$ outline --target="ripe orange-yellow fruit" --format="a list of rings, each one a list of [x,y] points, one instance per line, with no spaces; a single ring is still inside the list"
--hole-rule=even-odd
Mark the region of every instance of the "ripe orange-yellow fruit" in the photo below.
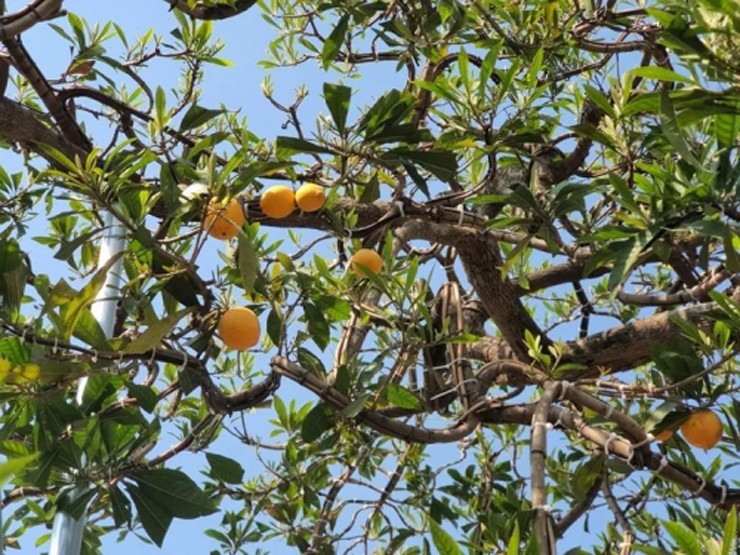
[[[12,371],[13,365],[9,360],[0,357],[0,381],[4,381]]]
[[[221,317],[218,326],[218,332],[223,342],[229,347],[236,350],[245,350],[257,344],[260,338],[261,329],[259,319],[251,309],[243,307],[236,307],[226,310]]]
[[[210,202],[207,208],[203,223],[203,228],[213,237],[223,240],[227,240],[235,236],[245,223],[245,216],[241,205],[236,199],[232,199],[228,204],[224,205],[218,202]]]
[[[694,412],[685,420],[681,426],[681,432],[685,440],[692,445],[704,449],[709,449],[715,446],[720,440],[722,436],[722,424],[720,418],[713,412],[707,409],[703,409]]]
[[[370,249],[363,248],[354,253],[350,261],[351,269],[357,274],[364,277],[367,277],[368,271],[377,275],[381,270],[383,265],[383,261],[380,255],[376,252]]]
[[[263,213],[272,218],[277,219],[284,218],[291,214],[295,207],[295,196],[292,189],[286,186],[279,185],[271,187],[263,192],[260,198],[260,206]]]
[[[295,200],[298,207],[305,212],[312,212],[320,210],[324,206],[325,200],[324,188],[316,184],[311,183],[307,183],[298,188],[295,194]]]
[[[19,372],[22,377],[29,381],[34,381],[38,380],[40,376],[41,370],[39,365],[34,363],[27,363],[17,367],[21,370]]]
[[[654,435],[655,439],[661,442],[662,443],[664,443],[671,439],[674,433],[673,430],[667,429],[665,429],[655,434]]]

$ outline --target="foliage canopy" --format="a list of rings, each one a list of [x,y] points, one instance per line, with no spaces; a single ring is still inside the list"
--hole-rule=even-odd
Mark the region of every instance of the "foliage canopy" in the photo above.
[[[103,533],[136,531],[161,546],[173,518],[193,519],[221,511],[221,526],[207,531],[219,553],[262,553],[264,541],[303,553],[552,553],[567,541],[572,553],[730,553],[736,534],[738,439],[738,339],[740,335],[740,64],[740,3],[736,0],[565,1],[459,0],[312,1],[170,0],[147,9],[168,12],[169,26],[134,37],[116,22],[89,21],[60,0],[33,0],[27,7],[9,5],[0,20],[0,328],[0,440],[4,542],[26,548],[26,535],[61,511],[87,519],[83,552],[98,553]],[[314,79],[291,95],[266,78],[262,89],[284,131],[267,137],[250,128],[250,108],[203,102],[211,65],[243,72],[221,56],[220,19],[253,17],[258,11],[273,31],[272,42],[239,47],[267,49],[263,69],[276,76],[297,66],[315,68]],[[260,195],[269,186],[323,186],[325,208],[271,219],[260,210]],[[261,317],[263,342],[246,353],[226,349],[217,333],[220,315],[230,306],[247,306]],[[709,452],[699,452],[677,433],[663,444],[654,435],[676,429],[696,409],[711,409],[723,422],[722,440]],[[247,222],[229,242],[210,238],[202,223],[209,202],[241,202]],[[44,55],[20,40],[45,31],[53,48],[70,48],[68,69],[52,76],[35,63]],[[348,259],[362,247],[382,254],[381,273],[351,270]],[[205,454],[200,480],[181,470],[178,456],[187,450]],[[99,315],[108,296],[117,306],[110,328]],[[238,451],[221,447],[229,434],[241,441]],[[267,439],[254,434],[256,422],[269,426]]]

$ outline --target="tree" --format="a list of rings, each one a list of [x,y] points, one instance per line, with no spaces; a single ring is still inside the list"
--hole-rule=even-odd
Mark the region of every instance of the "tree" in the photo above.
[[[738,437],[737,358],[740,329],[740,163],[740,56],[737,0],[622,2],[399,0],[361,2],[169,0],[173,32],[155,31],[133,40],[116,22],[89,22],[58,0],[35,0],[0,17],[0,138],[18,168],[0,171],[0,260],[3,477],[10,482],[3,499],[6,545],[17,545],[34,526],[48,525],[57,511],[88,516],[84,552],[97,552],[101,534],[135,530],[160,545],[173,518],[194,518],[222,511],[222,526],[208,532],[222,553],[261,552],[260,543],[275,538],[300,553],[555,553],[557,540],[593,535],[572,552],[729,553],[736,535]],[[234,108],[203,105],[204,68],[223,64],[217,22],[257,9],[276,32],[264,65],[270,71],[311,63],[318,75],[289,102],[266,80],[263,91],[285,123],[283,136],[257,136]],[[275,184],[297,187],[308,182],[325,188],[325,208],[274,219],[264,214],[259,199]],[[260,345],[244,352],[226,349],[218,332],[219,316],[231,306],[247,306],[259,315],[264,331]],[[46,27],[56,31],[56,47],[70,46],[70,65],[62,75],[45,75],[20,39]],[[691,445],[676,430],[701,408],[717,413],[723,426],[719,443],[707,452]],[[239,201],[247,221],[227,244],[207,236],[220,202]],[[117,264],[123,270],[111,334],[94,317],[95,300]],[[63,276],[29,255],[28,229],[49,222],[38,242],[65,268]],[[187,449],[207,453],[203,480],[180,470],[177,456]],[[112,228],[123,235],[122,251],[99,266],[99,238]],[[348,260],[360,247],[380,253],[384,265],[377,274]],[[228,431],[245,443],[243,452],[218,452],[216,439]],[[324,112],[314,121],[301,113],[305,97],[323,98]],[[178,84],[146,71],[149,64],[178,66]],[[253,435],[253,421],[269,418],[274,444]],[[204,260],[219,248],[225,253],[211,274]],[[366,102],[358,100],[370,85],[381,90]]]

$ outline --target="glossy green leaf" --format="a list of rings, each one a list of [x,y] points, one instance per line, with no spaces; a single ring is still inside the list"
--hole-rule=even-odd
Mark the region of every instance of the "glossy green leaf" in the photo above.
[[[214,479],[223,482],[231,484],[238,484],[242,483],[244,476],[244,469],[237,461],[228,457],[215,453],[208,452],[206,456],[210,469],[209,476]]]
[[[196,104],[193,104],[184,115],[180,124],[179,129],[181,132],[190,130],[206,124],[207,122],[216,117],[223,114],[223,110],[218,110],[205,108]]]
[[[325,102],[332,116],[334,122],[339,132],[343,133],[345,128],[350,102],[352,91],[350,87],[328,83],[324,83],[323,88]]]
[[[172,469],[161,468],[142,471],[131,474],[130,479],[136,482],[146,496],[151,496],[157,500],[157,505],[167,511],[170,515],[180,518],[190,519],[208,515],[214,513],[217,509],[214,503],[196,484],[188,475],[181,471]]]

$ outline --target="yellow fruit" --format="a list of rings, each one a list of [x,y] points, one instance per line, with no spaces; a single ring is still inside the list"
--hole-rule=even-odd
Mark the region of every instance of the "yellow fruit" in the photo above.
[[[218,326],[218,333],[225,344],[229,347],[236,350],[245,350],[257,344],[260,338],[261,329],[259,319],[253,311],[244,307],[237,307],[226,310],[221,317]]]
[[[10,372],[12,367],[12,363],[6,359],[0,357],[0,381],[4,381]]]
[[[722,423],[718,416],[710,410],[705,409],[693,412],[681,426],[681,432],[685,440],[692,445],[704,449],[709,449],[715,446],[720,440],[722,436]]]
[[[21,366],[21,375],[26,379],[30,381],[35,381],[39,379],[40,375],[40,365],[33,363],[28,363]]]
[[[312,212],[320,210],[324,206],[325,200],[324,188],[316,184],[311,183],[307,183],[298,188],[295,195],[295,199],[296,203],[301,210],[305,212]]]
[[[380,255],[376,252],[372,250],[363,248],[354,253],[350,261],[350,265],[353,271],[360,276],[367,277],[367,271],[377,275],[381,270],[383,265],[383,261]]]
[[[226,206],[218,202],[211,202],[207,208],[203,223],[203,228],[212,236],[218,239],[227,240],[237,235],[239,230],[245,224],[245,216],[241,205],[236,199],[232,199]]]
[[[670,440],[674,433],[672,430],[668,429],[664,429],[656,434],[654,434],[655,439],[663,443],[668,442],[666,441]]]
[[[268,216],[275,219],[285,218],[292,213],[295,207],[295,195],[290,187],[279,185],[270,188],[264,191],[260,198],[260,206],[263,213]]]

